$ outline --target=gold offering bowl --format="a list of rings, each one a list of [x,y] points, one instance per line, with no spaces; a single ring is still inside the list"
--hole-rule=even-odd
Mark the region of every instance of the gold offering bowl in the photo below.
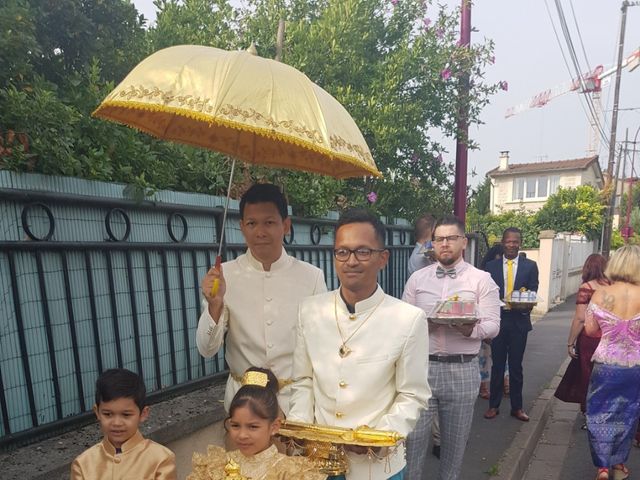
[[[229,458],[227,463],[224,468],[225,476],[225,480],[250,480],[246,477],[242,476],[240,472],[240,466],[233,459]]]
[[[304,441],[304,455],[315,460],[321,473],[329,475],[341,475],[348,472],[348,462],[344,446],[349,445],[375,448],[384,447],[392,447],[405,439],[398,432],[372,429],[366,426],[361,426],[353,429],[323,425],[289,421],[284,421],[279,431],[280,435],[291,439]]]

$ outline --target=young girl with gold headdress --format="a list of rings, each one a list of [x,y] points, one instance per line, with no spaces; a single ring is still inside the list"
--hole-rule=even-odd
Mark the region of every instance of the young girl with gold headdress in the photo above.
[[[250,366],[243,376],[242,385],[232,400],[229,410],[229,415],[225,422],[225,428],[232,442],[238,449],[227,453],[223,448],[210,445],[206,454],[193,453],[193,470],[186,480],[225,480],[225,478],[247,478],[253,480],[326,480],[326,475],[319,473],[317,467],[305,457],[290,457],[280,453],[272,441],[280,426],[280,411],[277,400],[278,384],[277,377],[269,370]],[[239,477],[236,472],[230,472],[239,466]],[[235,464],[233,468],[226,464]]]

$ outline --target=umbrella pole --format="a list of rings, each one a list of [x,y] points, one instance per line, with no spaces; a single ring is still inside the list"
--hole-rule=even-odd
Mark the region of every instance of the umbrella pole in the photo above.
[[[223,217],[220,235],[220,240],[215,264],[215,268],[220,271],[222,260],[221,256],[224,239],[227,215],[230,197],[230,192],[233,180],[234,173],[236,161],[235,158],[232,161],[230,176],[229,180],[223,213]],[[215,279],[212,288],[211,292],[211,296],[215,296],[218,290],[219,286],[219,279]]]

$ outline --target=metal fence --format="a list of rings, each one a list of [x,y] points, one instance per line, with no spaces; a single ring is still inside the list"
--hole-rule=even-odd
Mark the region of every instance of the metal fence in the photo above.
[[[226,372],[222,354],[210,359],[201,358],[194,343],[201,304],[198,283],[213,262],[219,237],[222,208],[213,204],[210,197],[200,205],[183,203],[184,194],[176,194],[179,202],[137,202],[110,194],[100,195],[99,188],[75,179],[46,190],[25,189],[29,182],[7,182],[0,171],[0,384],[0,448],[72,425],[92,408],[95,378],[106,368],[125,367],[142,374],[152,400],[194,388]],[[333,265],[332,249],[335,218],[309,219],[294,218],[292,233],[284,240],[290,254],[323,268],[329,289],[336,288],[338,284]],[[400,297],[407,275],[407,261],[412,249],[411,228],[405,225],[387,225],[390,262],[379,278],[384,290]],[[244,251],[236,211],[232,208],[225,236],[229,242],[224,249],[224,257],[231,260]],[[88,188],[98,194],[86,194]]]

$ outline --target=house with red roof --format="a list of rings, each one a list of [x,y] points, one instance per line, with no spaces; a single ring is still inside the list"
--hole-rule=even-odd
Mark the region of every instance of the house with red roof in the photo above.
[[[496,214],[511,210],[517,210],[524,209],[533,213],[541,208],[549,196],[557,192],[558,188],[573,188],[583,185],[591,185],[599,189],[603,188],[604,182],[603,174],[600,167],[597,155],[575,159],[529,163],[510,163],[509,152],[504,150],[500,155],[499,166],[486,173],[491,180],[490,199],[491,213]]]

